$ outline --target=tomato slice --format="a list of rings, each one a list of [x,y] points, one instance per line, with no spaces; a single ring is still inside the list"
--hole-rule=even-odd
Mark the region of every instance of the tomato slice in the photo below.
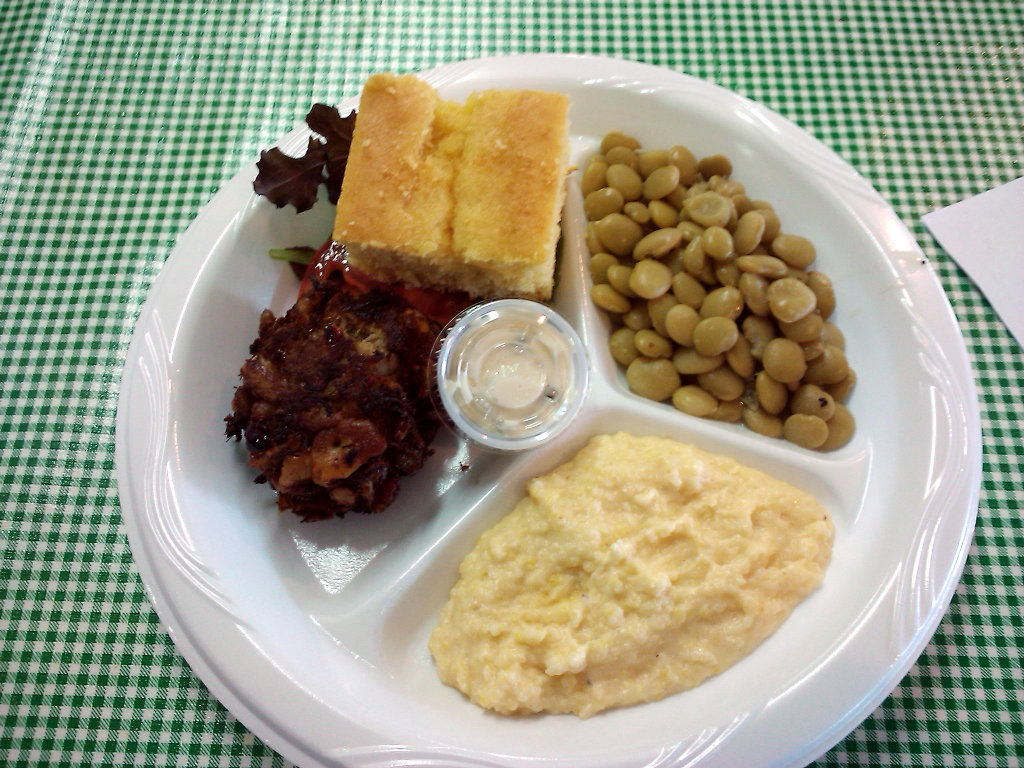
[[[314,282],[324,282],[332,273],[341,270],[345,281],[361,292],[366,292],[376,287],[384,287],[397,294],[407,303],[443,326],[468,307],[477,302],[475,298],[464,292],[446,291],[422,287],[407,286],[400,283],[383,283],[350,266],[347,261],[347,252],[344,246],[331,239],[323,244],[310,261],[301,279],[299,290],[299,297],[312,290]]]

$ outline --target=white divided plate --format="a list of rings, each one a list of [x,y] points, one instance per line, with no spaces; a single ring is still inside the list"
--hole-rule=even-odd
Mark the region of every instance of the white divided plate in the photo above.
[[[687,76],[644,65],[610,59],[540,55],[469,61],[423,73],[449,99],[488,87],[549,89],[570,95],[573,161],[580,163],[611,128],[631,132],[652,148],[684,143],[699,155],[724,153],[751,194],[772,201],[786,230],[811,238],[839,296],[836,322],[846,334],[848,356],[860,377],[850,405],[859,425],[852,443],[829,455],[810,452],[737,426],[696,419],[631,395],[607,350],[608,323],[589,303],[579,190],[570,179],[559,285],[553,305],[576,327],[591,353],[592,387],[582,417],[553,443],[519,458],[478,453],[443,432],[426,467],[405,481],[396,504],[384,513],[309,524],[277,512],[269,488],[255,485],[241,446],[224,441],[223,422],[262,309],[286,310],[298,285],[288,268],[267,259],[268,248],[319,243],[329,235],[334,209],[324,201],[305,215],[278,209],[252,194],[255,166],[247,167],[215,196],[181,238],[153,287],[128,352],[117,417],[116,462],[122,508],[133,553],[161,621],[194,671],[240,720],[273,748],[301,766],[798,766],[819,757],[866,717],[895,686],[925,646],[955,590],[973,532],[980,478],[980,428],[966,349],[944,294],[910,233],[868,183],[828,149],[784,118],[735,94]],[[480,533],[510,510],[528,478],[556,467],[595,434],[619,430],[670,436],[733,457],[812,492],[831,512],[838,532],[826,580],[761,647],[734,667],[689,692],[582,720],[573,716],[502,717],[483,711],[437,679],[425,642],[463,558]],[[285,151],[300,151],[308,134],[303,128],[283,139]]]

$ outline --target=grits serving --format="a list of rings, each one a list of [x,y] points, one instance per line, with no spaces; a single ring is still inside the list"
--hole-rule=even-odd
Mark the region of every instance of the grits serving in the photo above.
[[[732,460],[669,439],[620,434],[597,436],[570,461],[529,483],[526,495],[509,515],[483,535],[460,566],[459,576],[428,643],[442,681],[464,692],[475,704],[505,714],[572,712],[584,718],[609,708],[656,700],[695,686],[739,661],[779,627],[795,606],[820,585],[832,552],[833,521],[809,494]]]

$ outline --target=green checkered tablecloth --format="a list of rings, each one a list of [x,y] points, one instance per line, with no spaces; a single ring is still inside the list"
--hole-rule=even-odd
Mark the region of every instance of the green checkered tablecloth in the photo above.
[[[0,766],[154,765],[203,766],[285,765],[216,701],[176,652],[147,599],[126,540],[114,475],[114,427],[120,375],[135,320],[167,255],[202,205],[241,167],[299,122],[310,104],[355,95],[366,76],[380,70],[414,71],[465,58],[517,52],[578,52],[636,59],[704,78],[764,104],[803,126],[853,165],[891,202],[934,264],[966,340],[980,396],[984,459],[978,525],[962,581],[932,642],[898,687],[870,717],[819,761],[822,766],[1019,766],[1024,760],[1021,584],[1024,579],[1022,390],[1024,354],[983,297],[920,224],[922,214],[1024,175],[1024,6],[1017,0],[809,0],[638,2],[571,0],[390,0],[302,3],[297,0],[134,0],[0,0],[0,516]]]

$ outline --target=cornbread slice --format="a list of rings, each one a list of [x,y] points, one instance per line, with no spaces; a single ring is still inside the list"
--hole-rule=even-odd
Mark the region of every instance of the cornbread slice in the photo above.
[[[568,98],[561,94],[524,90],[488,90],[471,94],[463,104],[439,99],[434,89],[414,76],[386,73],[372,76],[365,82],[332,237],[347,246],[351,265],[379,280],[449,290],[461,290],[480,297],[509,296],[540,299],[550,298],[568,155]]]

